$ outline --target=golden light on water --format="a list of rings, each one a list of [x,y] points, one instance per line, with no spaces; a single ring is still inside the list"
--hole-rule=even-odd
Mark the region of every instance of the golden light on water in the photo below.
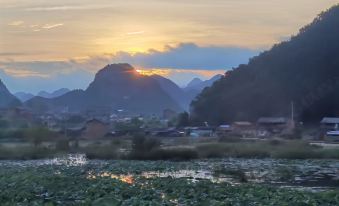
[[[105,172],[98,174],[94,174],[91,172],[87,175],[87,179],[95,179],[100,177],[104,178],[102,177],[107,177],[112,179],[116,179],[126,183],[128,184],[132,184],[134,183],[134,179],[132,175],[117,175],[112,173],[106,172]]]

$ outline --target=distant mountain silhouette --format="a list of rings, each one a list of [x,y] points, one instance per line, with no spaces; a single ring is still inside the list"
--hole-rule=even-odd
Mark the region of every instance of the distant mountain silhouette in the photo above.
[[[21,103],[15,96],[11,94],[7,88],[1,80],[0,78],[0,108],[5,108],[9,107],[20,106],[21,104]]]
[[[55,91],[51,93],[44,91],[40,91],[36,96],[47,98],[55,98],[63,95],[69,92],[70,92],[70,90],[66,88],[62,88],[60,89]]]
[[[24,102],[33,98],[34,97],[35,97],[33,94],[24,92],[17,92],[13,94],[15,95],[13,96],[15,96],[22,102]]]
[[[275,45],[271,50],[264,52],[258,56],[251,59],[247,65],[241,65],[237,68],[226,73],[225,77],[218,81],[211,87],[205,90],[198,96],[197,100],[192,102],[192,114],[196,122],[202,122],[207,121],[215,124],[234,121],[235,120],[255,120],[261,116],[289,116],[291,111],[291,103],[293,100],[295,107],[295,112],[297,119],[306,122],[318,122],[323,116],[339,116],[339,6],[335,6],[319,15],[312,23],[301,29],[298,35],[294,36],[288,41]]]
[[[38,111],[56,110],[60,111],[65,108],[68,111],[98,111],[107,112],[117,110],[123,110],[130,113],[139,114],[161,114],[164,109],[171,109],[177,111],[181,111],[182,109],[178,103],[177,103],[164,91],[155,78],[147,76],[143,76],[136,72],[134,68],[128,64],[111,64],[113,65],[108,65],[97,73],[94,80],[85,91],[77,90],[66,93],[66,94],[56,98],[50,99],[39,97],[34,98],[26,102],[26,105]]]
[[[192,100],[191,96],[184,92],[182,88],[181,88],[176,84],[172,81],[164,77],[157,75],[150,76],[157,81],[162,89],[174,100],[184,109],[187,110],[189,109],[189,105]]]
[[[187,84],[186,88],[189,88],[194,87],[202,83],[204,81],[199,78],[195,78],[193,79]]]
[[[203,81],[202,80],[198,78],[194,78],[184,89],[186,91],[197,91],[199,94],[204,88],[209,87],[213,84],[213,83],[221,78],[222,78],[223,75],[219,75],[221,74],[213,76],[211,79],[210,79]]]
[[[224,75],[215,75],[215,76],[208,80],[202,81],[201,79],[197,78],[194,79],[187,85],[188,86],[182,89],[185,91],[186,95],[191,101],[195,99],[197,96],[204,88],[209,87],[216,81],[220,79]]]

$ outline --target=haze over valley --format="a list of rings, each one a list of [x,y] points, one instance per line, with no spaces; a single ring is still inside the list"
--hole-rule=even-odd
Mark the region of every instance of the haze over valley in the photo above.
[[[36,205],[41,206],[76,205],[180,205],[184,206],[207,205],[290,205],[335,206],[339,204],[339,0],[180,0],[130,0],[126,1],[110,0],[62,0],[58,1],[26,0],[2,0],[0,6],[0,205]]]

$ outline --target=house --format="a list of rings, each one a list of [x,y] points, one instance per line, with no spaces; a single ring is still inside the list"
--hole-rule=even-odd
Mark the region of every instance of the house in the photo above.
[[[224,124],[226,125],[220,125],[216,130],[217,135],[220,137],[226,136],[232,132],[232,129],[230,125]]]
[[[194,127],[190,128],[189,132],[188,132],[191,137],[213,137],[215,133],[215,131],[216,129],[212,127]]]
[[[255,125],[250,122],[246,121],[237,121],[232,124],[232,133],[239,135],[243,137],[252,137],[256,136],[256,130]]]
[[[155,131],[150,132],[152,136],[161,137],[181,137],[185,136],[185,132],[177,130],[176,128],[166,128],[168,129],[157,130],[153,130]]]
[[[86,122],[85,127],[82,133],[82,138],[89,139],[94,139],[103,138],[106,134],[110,132],[110,128],[109,124],[106,123],[97,119],[93,119]]]
[[[329,131],[334,130],[336,130],[334,131],[339,130],[339,117],[325,117],[320,121],[322,130]]]
[[[289,121],[287,118],[283,117],[261,117],[263,118],[259,118],[257,122],[257,136],[264,137],[271,135],[281,134],[289,128]]]
[[[326,131],[325,139],[326,141],[335,142],[339,142],[339,131],[328,131],[327,133]]]

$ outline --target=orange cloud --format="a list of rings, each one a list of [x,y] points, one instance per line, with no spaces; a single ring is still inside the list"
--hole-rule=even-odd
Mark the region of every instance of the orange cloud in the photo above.
[[[34,77],[49,78],[50,76],[46,74],[43,74],[39,72],[29,70],[21,69],[9,68],[7,69],[3,69],[5,73],[14,77],[24,78],[29,77]]]
[[[166,69],[136,69],[136,70],[139,74],[147,76],[158,75],[166,77],[170,74],[171,71]]]

